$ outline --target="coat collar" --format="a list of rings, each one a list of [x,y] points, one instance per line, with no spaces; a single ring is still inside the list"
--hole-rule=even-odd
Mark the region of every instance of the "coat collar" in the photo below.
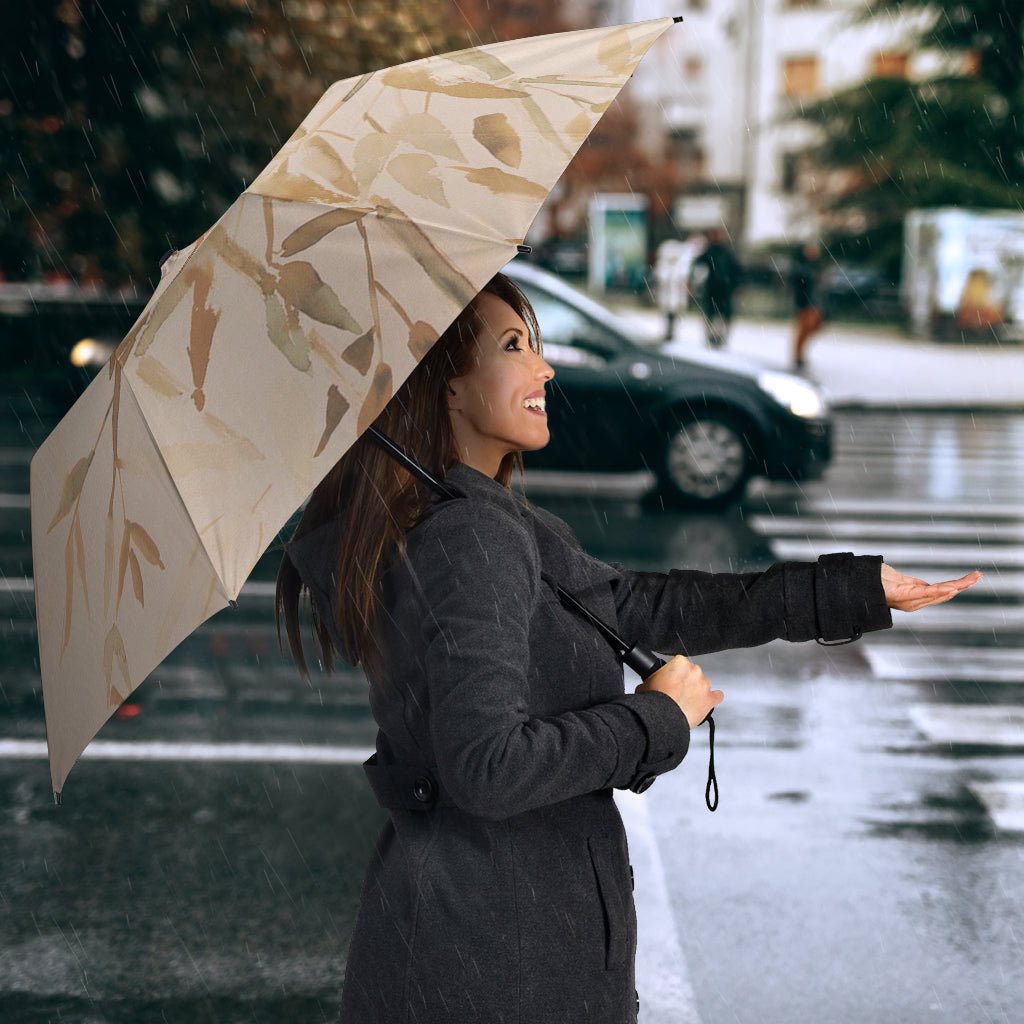
[[[299,539],[285,544],[285,550],[307,588],[325,604],[333,602],[336,589],[335,568],[341,543],[340,522],[332,520],[314,529]],[[484,501],[498,506],[510,514],[525,518],[528,504],[525,499],[478,470],[462,462],[456,462],[447,472],[444,480],[466,499]],[[428,509],[427,516],[440,507],[444,502],[438,498]]]
[[[569,526],[551,513],[531,505],[525,497],[465,463],[457,462],[448,470],[444,482],[470,501],[486,501],[523,520],[535,537],[544,573],[570,591],[577,591],[623,577],[620,569],[602,562],[583,551]],[[332,519],[299,539],[286,544],[285,549],[305,585],[324,607],[333,608],[336,592],[335,570],[341,541],[340,523]],[[429,507],[427,517],[444,503],[439,499]]]
[[[456,462],[449,469],[445,477],[445,482],[468,498],[486,501],[519,516],[525,516],[528,505],[526,499],[509,488],[502,485],[495,479],[463,462]]]

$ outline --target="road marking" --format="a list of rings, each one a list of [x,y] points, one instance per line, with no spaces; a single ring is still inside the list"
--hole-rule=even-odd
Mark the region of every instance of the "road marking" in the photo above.
[[[94,741],[80,755],[81,759],[136,761],[195,762],[221,762],[361,764],[375,752],[373,748],[285,744],[232,743],[196,743]],[[48,755],[47,742],[7,738],[0,740],[0,759],[46,759]]]
[[[898,539],[933,538],[952,541],[969,538],[982,542],[1024,542],[1024,519],[1014,523],[1000,523],[947,519],[934,522],[915,521],[911,522],[847,519],[823,519],[804,517],[752,515],[746,518],[748,525],[765,535],[773,537],[813,537],[822,536],[837,539]]]
[[[524,489],[528,496],[544,494],[561,495],[588,495],[633,498],[644,494],[656,484],[656,478],[653,473],[643,470],[627,473],[596,473],[588,471],[575,472],[537,469],[524,471]]]
[[[968,783],[968,787],[985,807],[997,827],[1002,831],[1024,832],[1024,781],[1009,780],[989,783],[975,782]]]
[[[1009,705],[919,704],[912,704],[908,709],[912,721],[930,742],[966,746],[984,746],[1004,748],[1024,748],[1024,707]]]
[[[846,545],[855,554],[884,554],[887,564],[894,565],[900,562],[924,565],[964,566],[964,572],[977,568],[986,571],[997,566],[1024,568],[1024,547],[956,544],[916,544],[910,543],[884,544],[884,552],[873,549],[879,546],[876,542],[870,550],[863,545]],[[772,542],[772,549],[780,560],[816,560],[818,555],[826,552],[826,539],[817,543],[783,539]]]
[[[998,503],[979,500],[975,503],[960,501],[956,502],[927,500],[875,499],[849,499],[828,497],[812,498],[806,502],[806,509],[825,515],[910,516],[926,516],[930,519],[946,516],[967,516],[978,519],[1004,518],[1019,521],[1023,518],[1021,505],[1016,503]]]
[[[932,634],[939,633],[961,634],[966,633],[981,633],[990,638],[997,633],[1024,633],[1024,607],[1019,606],[966,603],[964,598],[958,598],[960,603],[935,605],[912,613],[893,611],[893,630]]]
[[[635,887],[634,896],[637,920],[636,985],[640,999],[640,1019],[647,1024],[700,1024],[694,992],[672,912],[665,871],[649,816],[647,803],[643,796],[627,790],[614,790],[613,796],[625,824]]]
[[[1024,649],[1013,648],[947,647],[940,646],[927,648],[867,643],[862,646],[875,678],[898,681],[943,681],[1009,683],[1024,683]]]

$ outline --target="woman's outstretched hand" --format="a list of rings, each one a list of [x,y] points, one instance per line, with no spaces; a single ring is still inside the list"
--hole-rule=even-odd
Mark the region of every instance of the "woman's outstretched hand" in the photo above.
[[[980,571],[974,571],[954,580],[931,584],[917,578],[904,575],[883,563],[881,567],[881,579],[888,608],[911,612],[930,605],[948,601],[964,590],[976,584],[984,576]]]
[[[725,698],[721,690],[712,690],[700,667],[682,655],[675,656],[635,688],[635,692],[660,691],[672,697],[686,716],[691,728],[695,728],[702,723],[712,709]]]

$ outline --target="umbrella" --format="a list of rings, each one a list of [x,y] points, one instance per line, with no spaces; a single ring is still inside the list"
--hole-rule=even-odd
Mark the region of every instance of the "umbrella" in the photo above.
[[[166,261],[152,298],[111,359],[33,456],[30,479],[33,570],[47,741],[55,797],[80,753],[121,703],[201,623],[234,602],[253,567],[282,527],[346,450],[368,428],[445,328],[515,253],[549,191],[650,46],[678,19],[666,19],[562,33],[466,49],[377,71],[333,84],[269,164],[211,228]]]

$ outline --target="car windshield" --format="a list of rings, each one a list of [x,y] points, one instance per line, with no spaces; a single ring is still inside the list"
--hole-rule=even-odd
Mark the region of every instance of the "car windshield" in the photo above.
[[[517,274],[514,279],[526,292],[537,315],[545,342],[567,345],[580,340],[590,340],[617,351],[636,347],[632,339],[634,329],[630,323],[584,293],[552,275]]]

